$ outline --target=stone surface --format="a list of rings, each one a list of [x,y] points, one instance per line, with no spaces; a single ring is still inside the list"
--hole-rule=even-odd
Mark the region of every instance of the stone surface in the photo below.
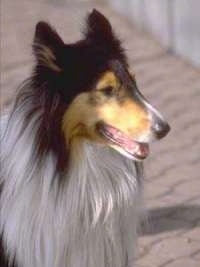
[[[118,32],[128,52],[131,68],[136,75],[140,89],[148,98],[168,119],[172,129],[167,138],[152,145],[151,155],[146,163],[145,197],[149,222],[143,224],[139,239],[139,250],[137,258],[137,267],[200,267],[200,261],[200,126],[200,71],[178,57],[168,53],[164,48],[147,33],[142,32],[124,18],[116,13],[104,4],[95,4],[88,1],[49,1],[42,0],[34,1],[20,0],[10,1],[2,0],[1,7],[1,103],[3,108],[12,100],[19,82],[26,78],[32,67],[33,62],[31,48],[35,24],[40,19],[46,20],[55,26],[66,42],[70,42],[80,37],[80,26],[85,15],[94,6],[104,12],[112,21],[116,32]]]

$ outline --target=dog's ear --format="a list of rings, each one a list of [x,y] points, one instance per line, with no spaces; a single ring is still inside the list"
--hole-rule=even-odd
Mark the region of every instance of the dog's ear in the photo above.
[[[88,16],[86,22],[86,34],[85,32],[86,39],[99,42],[100,41],[108,41],[108,42],[114,38],[115,38],[113,33],[111,25],[107,18],[105,16],[95,9],[93,9],[93,10]]]
[[[64,43],[58,34],[48,23],[40,21],[36,26],[34,39],[33,46],[33,50],[36,57],[37,63],[40,67],[41,66],[45,67],[53,71],[59,72],[62,71],[62,67],[60,66],[58,57],[59,53],[64,45]]]

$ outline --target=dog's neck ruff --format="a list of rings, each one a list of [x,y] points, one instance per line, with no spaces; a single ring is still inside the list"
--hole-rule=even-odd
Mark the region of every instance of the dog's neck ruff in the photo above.
[[[77,141],[72,145],[69,166],[67,172],[63,174],[62,180],[57,174],[54,155],[49,152],[42,162],[33,161],[34,148],[37,129],[37,113],[23,131],[23,111],[19,109],[11,116],[3,138],[1,151],[2,167],[1,183],[3,187],[0,202],[0,231],[3,236],[4,245],[10,262],[16,261],[17,266],[27,267],[120,267],[131,266],[134,256],[138,211],[140,203],[139,199],[140,191],[140,182],[137,176],[137,165],[109,148],[94,144],[87,141]]]

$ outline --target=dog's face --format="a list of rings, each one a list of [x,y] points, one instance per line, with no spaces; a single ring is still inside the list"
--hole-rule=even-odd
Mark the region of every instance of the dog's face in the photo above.
[[[129,84],[124,83],[117,75],[114,71],[109,70],[102,74],[91,91],[82,93],[75,97],[75,98],[64,115],[63,122],[63,128],[67,139],[81,137],[87,138],[93,141],[102,143],[112,147],[124,155],[135,160],[140,160],[145,158],[149,153],[148,143],[153,140],[162,138],[168,133],[169,129],[168,125],[157,111],[146,101],[138,90],[134,79],[125,68],[125,73],[122,73],[128,81]]]
[[[126,156],[135,160],[145,159],[149,152],[148,143],[155,139],[159,139],[165,136],[169,130],[169,126],[159,113],[146,100],[139,91],[134,77],[129,71],[128,65],[123,50],[119,41],[114,35],[110,24],[106,18],[95,9],[88,17],[86,38],[72,45],[65,45],[56,32],[51,29],[47,24],[41,23],[37,26],[34,46],[38,61],[37,69],[37,73],[41,72],[46,79],[51,80],[51,84],[55,84],[62,96],[65,108],[62,114],[61,125],[61,129],[63,132],[68,146],[74,142],[72,140],[85,138],[111,147]]]

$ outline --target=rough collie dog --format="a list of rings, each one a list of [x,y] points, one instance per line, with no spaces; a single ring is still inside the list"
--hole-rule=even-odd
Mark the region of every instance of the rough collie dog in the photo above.
[[[73,44],[65,44],[53,28],[44,22],[39,22],[36,27],[33,47],[36,63],[31,77],[24,82],[11,112],[2,117],[1,126],[2,137],[1,148],[1,188],[0,211],[1,255],[1,267],[9,266],[26,267],[133,267],[138,218],[140,209],[142,180],[142,161],[149,153],[148,142],[165,136],[169,130],[169,126],[158,112],[147,101],[138,90],[135,78],[130,73],[124,51],[119,40],[114,34],[109,22],[99,11],[93,10],[87,17],[86,28],[83,39]]]

